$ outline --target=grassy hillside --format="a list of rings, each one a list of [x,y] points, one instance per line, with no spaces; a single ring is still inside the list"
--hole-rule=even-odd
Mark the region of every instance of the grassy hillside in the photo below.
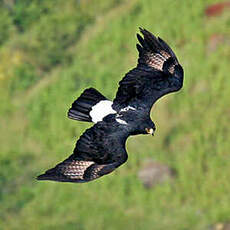
[[[230,59],[229,30],[230,15],[228,10],[218,17],[207,18],[204,13],[206,6],[217,1],[213,0],[203,1],[196,0],[178,1],[167,0],[157,1],[90,0],[80,1],[25,0],[13,1],[0,2],[0,84],[0,225],[0,229],[70,229],[85,230],[146,229],[163,230],[167,229],[184,230],[205,230],[215,223],[230,221],[230,154],[230,111],[229,106],[230,90],[229,63]],[[87,87],[92,86],[103,92],[106,97],[113,98],[117,89],[118,82],[127,71],[136,65],[137,53],[135,49],[136,39],[135,35],[140,25],[167,41],[175,51],[185,71],[185,83],[182,91],[163,98],[152,108],[152,117],[157,126],[156,137],[144,136],[133,137],[128,140],[127,147],[129,154],[128,162],[110,175],[87,184],[78,184],[46,182],[35,181],[36,176],[71,154],[76,141],[85,128],[91,125],[67,119],[66,113],[73,100]],[[145,158],[153,158],[170,166],[177,172],[177,176],[173,182],[157,186],[153,189],[145,189],[136,175]],[[214,45],[212,38],[220,38]]]

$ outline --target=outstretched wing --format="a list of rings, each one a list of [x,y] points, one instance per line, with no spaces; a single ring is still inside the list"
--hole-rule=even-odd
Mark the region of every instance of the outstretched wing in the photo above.
[[[119,87],[116,96],[114,100],[114,109],[120,109],[129,106],[140,108],[150,111],[153,104],[156,100],[166,94],[171,92],[178,91],[182,87],[183,83],[183,70],[171,48],[160,38],[156,38],[153,34],[144,29],[140,29],[141,33],[143,34],[144,38],[142,38],[138,33],[137,35],[140,44],[137,44],[137,48],[139,52],[139,56],[138,63],[137,67],[132,70],[126,74],[124,78],[119,82]]]
[[[51,169],[46,171],[43,175],[38,176],[37,180],[50,180],[66,182],[87,182],[98,178],[109,173],[110,173],[126,161],[128,157],[125,148],[125,143],[129,133],[116,122],[110,123],[103,122],[99,122],[92,127],[86,130],[77,142],[74,152],[71,156]]]

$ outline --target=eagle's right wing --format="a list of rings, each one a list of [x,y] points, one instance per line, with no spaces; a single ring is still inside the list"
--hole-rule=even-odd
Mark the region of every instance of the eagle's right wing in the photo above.
[[[92,127],[86,130],[77,142],[74,152],[71,156],[51,169],[48,170],[37,178],[39,180],[50,180],[66,182],[87,182],[98,178],[106,174],[110,173],[126,161],[128,157],[127,153],[125,149],[125,143],[127,138],[129,134],[119,123],[115,122],[109,123],[103,122],[99,122]]]

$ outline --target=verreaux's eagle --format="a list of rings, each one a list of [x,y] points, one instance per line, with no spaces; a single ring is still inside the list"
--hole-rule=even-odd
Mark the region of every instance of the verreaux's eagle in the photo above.
[[[155,125],[150,118],[150,111],[153,104],[161,97],[169,93],[180,90],[183,84],[183,70],[171,48],[160,38],[156,38],[153,34],[146,30],[139,28],[143,36],[136,34],[140,44],[136,44],[139,52],[139,57],[137,66],[126,74],[124,78],[120,81],[118,90],[114,100],[110,101],[95,89],[91,88],[85,90],[78,99],[74,101],[68,112],[68,117],[75,120],[90,122],[95,122],[94,126],[86,130],[77,142],[72,155],[65,160],[36,178],[39,180],[49,180],[67,182],[88,182],[110,173],[126,161],[128,157],[125,147],[126,140],[130,135],[145,134],[153,134],[155,130]]]

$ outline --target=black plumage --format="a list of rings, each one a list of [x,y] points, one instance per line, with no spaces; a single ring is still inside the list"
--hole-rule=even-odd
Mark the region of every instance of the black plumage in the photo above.
[[[86,130],[77,142],[74,152],[70,157],[58,165],[54,168],[49,170],[43,175],[39,176],[38,179],[52,180],[70,182],[86,182],[97,178],[111,172],[127,160],[127,153],[125,149],[125,142],[129,134],[127,130],[123,127],[119,126],[119,123],[115,122],[105,122],[103,121],[96,124],[92,127]]]
[[[164,95],[169,94],[167,93],[178,91],[182,87],[183,83],[183,70],[176,57],[174,53],[171,49],[161,38],[157,38],[152,34],[146,30],[140,29],[142,34],[144,35],[144,39],[137,33],[137,37],[141,45],[137,44],[139,55],[138,63],[137,67],[128,72],[125,76],[120,82],[118,91],[115,98],[113,107],[118,110],[129,105],[136,108],[143,107],[149,112],[151,108],[155,101]]]
[[[92,107],[102,100],[106,100],[106,97],[105,97],[99,92],[95,89],[94,88],[90,88],[85,90],[84,91],[77,100],[73,102],[72,106],[69,110],[68,113],[68,117],[71,119],[84,121],[91,122],[92,120],[89,114],[90,111]]]
[[[72,105],[68,113],[68,117],[75,120],[85,121],[89,122],[92,121],[96,124],[85,131],[79,139],[71,156],[43,174],[37,177],[38,180],[50,180],[66,182],[87,182],[98,178],[113,171],[127,160],[128,156],[125,147],[126,140],[130,135],[145,134],[153,134],[155,130],[155,125],[150,118],[150,110],[155,101],[166,94],[180,90],[183,84],[183,70],[171,48],[160,38],[156,38],[153,34],[144,29],[140,29],[143,36],[142,38],[138,33],[137,37],[140,44],[137,44],[137,49],[139,53],[139,57],[137,66],[126,74],[124,78],[119,83],[119,87],[115,99],[111,102],[99,92],[92,88],[86,89]]]

